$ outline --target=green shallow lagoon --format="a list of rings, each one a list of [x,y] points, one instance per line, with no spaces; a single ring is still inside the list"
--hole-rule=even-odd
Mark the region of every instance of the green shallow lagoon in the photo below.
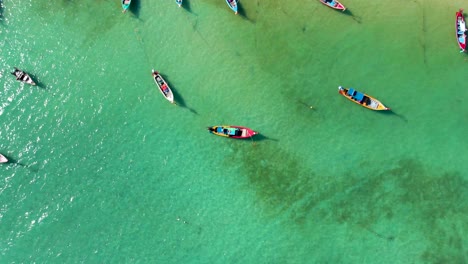
[[[0,25],[0,152],[19,162],[0,166],[0,259],[6,263],[386,263],[468,263],[468,176],[467,153],[468,115],[466,83],[468,56],[458,52],[454,31],[454,16],[464,1],[395,1],[389,2],[341,1],[351,11],[343,14],[314,1],[288,4],[284,1],[240,1],[241,11],[236,17],[223,0],[185,0],[181,9],[172,1],[133,0],[130,12],[123,14],[118,0],[60,0],[54,1],[4,0]],[[390,113],[374,112],[355,105],[338,94],[338,85],[355,88],[372,95],[394,110]],[[231,140],[208,134],[205,127],[220,124],[245,125],[262,133],[252,140]],[[151,78],[151,68],[161,71],[176,93],[177,107],[164,100]],[[30,72],[41,87],[23,86],[9,72],[16,66]]]

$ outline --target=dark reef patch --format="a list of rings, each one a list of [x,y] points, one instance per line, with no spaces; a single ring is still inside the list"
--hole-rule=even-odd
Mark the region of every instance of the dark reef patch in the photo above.
[[[247,187],[253,189],[266,216],[291,220],[299,226],[317,221],[350,225],[390,242],[399,239],[406,240],[393,230],[385,230],[385,226],[397,226],[401,234],[410,233],[425,240],[428,246],[421,254],[422,261],[429,263],[442,263],[450,259],[462,264],[464,257],[463,237],[467,234],[467,228],[461,223],[468,223],[468,182],[460,172],[441,171],[425,168],[421,162],[411,159],[403,159],[394,163],[382,162],[381,166],[372,165],[372,168],[386,168],[378,171],[354,170],[345,175],[318,175],[314,170],[303,165],[300,158],[273,145],[260,144],[255,147],[240,145],[234,158],[226,162],[240,163],[249,183]],[[366,168],[365,162],[357,167]],[[335,166],[342,166],[338,162]]]

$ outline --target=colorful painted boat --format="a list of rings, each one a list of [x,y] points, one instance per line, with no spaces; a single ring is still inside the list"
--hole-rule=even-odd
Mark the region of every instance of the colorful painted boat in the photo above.
[[[8,159],[4,156],[1,154],[0,155],[0,163],[7,163],[8,161]]]
[[[131,0],[121,0],[122,7],[123,9],[123,13],[124,13],[129,9],[131,2]]]
[[[366,94],[357,91],[353,88],[343,88],[341,85],[337,88],[339,89],[339,93],[350,100],[366,108],[373,110],[390,110],[390,108],[388,108],[384,105],[378,100]]]
[[[326,5],[331,8],[338,10],[345,11],[346,9],[346,7],[338,1],[336,0],[318,0],[325,5]]]
[[[465,52],[466,50],[467,36],[468,32],[466,26],[465,20],[463,14],[463,9],[460,9],[456,14],[456,35],[458,44],[461,50],[461,52]]]
[[[233,126],[223,125],[221,126],[213,126],[206,128],[210,131],[209,132],[219,136],[227,137],[231,138],[242,139],[249,138],[259,133],[249,128],[240,126]]]
[[[236,13],[234,14],[238,14],[238,7],[237,0],[226,0],[226,2],[231,9]]]
[[[175,0],[176,4],[180,7],[182,6],[183,0]]]
[[[19,81],[28,84],[32,85],[36,85],[36,84],[29,75],[25,72],[15,67],[15,71],[10,73],[15,76],[17,81]]]
[[[160,91],[166,99],[172,103],[175,103],[173,93],[169,86],[162,76],[160,75],[161,74],[153,69],[152,70],[152,75],[154,80]]]

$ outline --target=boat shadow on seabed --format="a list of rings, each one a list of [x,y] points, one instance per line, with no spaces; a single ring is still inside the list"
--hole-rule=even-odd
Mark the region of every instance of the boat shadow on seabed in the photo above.
[[[399,114],[394,111],[390,109],[391,110],[385,111],[376,111],[379,112],[381,114],[386,115],[390,115],[395,116],[401,119],[405,122],[408,122],[408,119],[403,115]]]
[[[31,78],[36,84],[36,86],[42,89],[47,89],[44,83],[40,82],[35,74],[29,74],[29,75]]]
[[[37,172],[38,170],[37,168],[31,167],[33,165],[29,164],[30,165],[22,163],[8,155],[3,154],[4,157],[8,159],[8,161],[4,164],[12,164],[20,166],[28,169],[34,172]]]
[[[0,0],[0,24],[3,24],[4,17],[3,16],[4,7],[3,6],[3,0]]]
[[[257,22],[253,20],[248,17],[244,9],[240,3],[240,1],[237,2],[238,10],[238,14],[241,18],[250,22],[254,24]]]
[[[251,138],[253,140],[251,141],[257,142],[267,140],[276,141],[280,141],[277,139],[271,138],[266,136],[261,133],[260,133],[256,135]]]
[[[139,19],[140,15],[141,5],[141,1],[139,0],[132,0],[131,4],[128,10],[131,13],[137,18]]]
[[[183,1],[181,7],[182,8],[187,11],[187,12],[192,13],[190,2],[191,1]]]
[[[344,14],[351,17],[351,18],[359,24],[361,23],[361,17],[357,16],[356,16],[348,9],[347,9],[342,13]]]
[[[176,105],[182,107],[182,108],[186,108],[191,112],[194,114],[198,115],[198,112],[194,109],[188,106],[187,105],[184,100],[182,96],[178,93],[177,89],[175,89],[172,87],[174,87],[166,77],[166,75],[161,74],[161,76],[165,79],[168,86],[172,88],[172,94],[173,92],[174,97],[174,101]]]

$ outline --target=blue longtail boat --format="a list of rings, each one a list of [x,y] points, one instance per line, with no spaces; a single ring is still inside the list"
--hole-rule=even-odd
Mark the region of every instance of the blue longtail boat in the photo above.
[[[129,8],[131,3],[131,0],[121,0],[123,11],[124,14]]]
[[[226,0],[226,2],[228,5],[235,13],[236,15],[238,12],[238,7],[237,0]]]
[[[353,88],[345,88],[339,85],[338,89],[340,94],[347,98],[348,99],[364,107],[373,110],[391,110],[382,103],[378,100],[373,97],[358,91],[357,91]]]

